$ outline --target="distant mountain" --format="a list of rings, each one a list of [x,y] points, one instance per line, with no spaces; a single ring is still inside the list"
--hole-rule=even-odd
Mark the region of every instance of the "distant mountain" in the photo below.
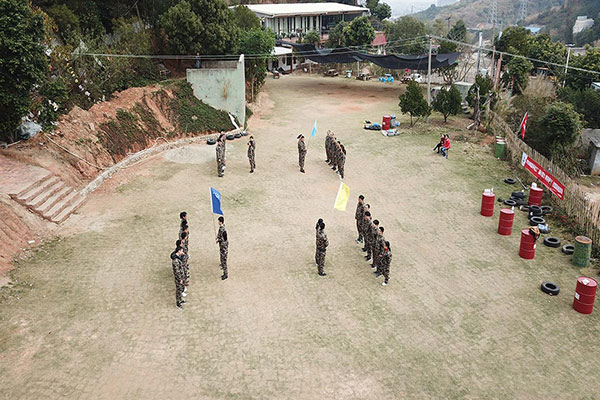
[[[489,22],[490,11],[493,0],[461,0],[448,6],[440,7],[432,4],[428,9],[414,14],[415,17],[424,20],[445,19],[449,17],[453,19],[463,19],[469,28],[473,28],[486,29]],[[499,25],[505,26],[516,24],[521,4],[521,0],[497,0],[497,18]],[[528,15],[533,15],[547,10],[554,6],[560,6],[566,0],[528,0]],[[587,1],[600,3],[600,0],[585,0]],[[568,0],[571,2],[576,0]]]
[[[573,37],[572,30],[577,16],[585,16],[596,20],[596,24],[600,24],[600,0],[568,0],[566,6],[554,7],[538,14],[532,16],[527,19],[527,24],[530,25],[534,24],[543,27],[542,31],[548,33],[556,40],[567,42],[575,42],[576,38]]]

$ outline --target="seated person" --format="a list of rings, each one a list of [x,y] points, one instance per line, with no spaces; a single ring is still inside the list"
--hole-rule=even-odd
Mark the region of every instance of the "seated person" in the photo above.
[[[445,141],[446,136],[444,133],[440,138],[440,140],[438,144],[433,148],[433,151],[436,151],[437,149],[437,153],[440,153],[440,149],[443,145]]]
[[[446,135],[446,139],[440,150],[442,155],[447,159],[448,159],[448,150],[450,149],[451,143],[450,145],[450,140],[448,135]]]

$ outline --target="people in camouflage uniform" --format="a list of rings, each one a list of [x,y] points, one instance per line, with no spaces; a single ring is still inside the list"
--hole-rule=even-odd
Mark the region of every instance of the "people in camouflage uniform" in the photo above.
[[[364,243],[364,247],[363,247],[362,251],[367,253],[368,255],[369,248],[368,243],[368,239],[367,239],[369,234],[371,222],[371,215],[370,211],[367,210],[366,205],[365,207],[364,218],[361,226]]]
[[[250,136],[248,143],[248,151],[247,153],[250,165],[250,173],[253,173],[255,168],[255,142],[253,136]]]
[[[185,302],[182,298],[184,287],[184,269],[182,259],[183,253],[183,249],[179,246],[171,255],[173,271],[176,289],[176,304],[177,308],[182,309]]]
[[[223,177],[225,168],[225,135],[220,135],[216,146],[216,157],[218,173],[218,177]]]
[[[184,268],[184,297],[186,296],[185,292],[187,291],[187,287],[189,284],[190,273],[189,260],[189,246],[188,248],[189,242],[189,234],[186,226],[186,230],[182,233],[182,237],[180,240],[179,246],[183,249],[183,253],[182,260]]]
[[[359,195],[356,209],[355,214],[356,225],[358,233],[358,237],[356,240],[357,243],[361,243],[363,240],[362,229],[362,225],[364,218],[364,197],[363,195]]]
[[[297,136],[298,142],[298,146],[299,162],[300,172],[305,173],[304,166],[305,158],[307,151],[306,145],[304,141],[304,136],[301,134]]]
[[[390,243],[386,240],[381,259],[381,267],[382,273],[384,277],[384,281],[381,285],[386,286],[389,282],[390,267],[392,256]]]
[[[319,225],[317,230],[316,241],[316,249],[315,260],[317,264],[318,270],[318,275],[322,276],[326,276],[326,273],[324,271],[324,266],[326,253],[326,249],[329,245],[327,236],[324,231],[325,227],[325,223],[321,221]]]
[[[344,169],[346,156],[346,152],[345,147],[340,143],[342,142],[338,142],[338,145],[339,149],[338,149],[336,162],[337,162],[338,173],[341,179],[345,178],[344,177]]]
[[[367,256],[365,257],[367,261],[372,259],[374,256],[375,245],[376,243],[378,226],[379,222],[378,220],[374,220],[373,222],[369,224],[367,231],[366,242],[367,240]]]
[[[221,279],[224,280],[228,278],[227,260],[228,252],[228,239],[227,232],[224,225],[224,217],[220,216],[218,219],[219,227],[216,239],[216,241],[219,245],[220,251],[220,267],[223,272]]]
[[[374,273],[378,276],[380,276],[382,272],[381,269],[381,259],[383,251],[385,244],[385,237],[383,236],[384,228],[379,226],[377,233],[376,241],[375,243],[373,255],[373,264],[370,266],[375,269]]]

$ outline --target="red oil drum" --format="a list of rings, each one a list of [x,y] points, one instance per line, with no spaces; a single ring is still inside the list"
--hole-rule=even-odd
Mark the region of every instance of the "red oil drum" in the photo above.
[[[597,281],[591,278],[587,277],[579,277],[577,280],[576,290],[574,295],[573,308],[580,313],[585,314],[592,314],[597,288]]]
[[[529,232],[529,229],[523,229],[521,232],[521,240],[520,245],[519,256],[525,259],[534,259],[535,256],[536,242],[533,237]]]
[[[391,116],[389,115],[384,115],[383,118],[382,125],[382,129],[385,130],[389,130],[391,127]]]
[[[504,208],[500,210],[500,215],[498,229],[498,233],[506,236],[510,236],[512,232],[513,223],[514,219],[514,211],[511,209]]]
[[[531,187],[529,193],[529,197],[528,204],[530,205],[534,205],[541,206],[543,191],[543,189],[538,187],[539,188],[535,188]]]
[[[495,194],[491,192],[489,193],[485,192],[482,194],[481,209],[481,215],[489,217],[493,216],[495,201]]]

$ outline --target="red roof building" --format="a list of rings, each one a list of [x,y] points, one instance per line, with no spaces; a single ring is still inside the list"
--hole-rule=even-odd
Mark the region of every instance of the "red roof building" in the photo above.
[[[377,54],[385,54],[385,46],[387,42],[386,38],[384,33],[377,33],[373,41],[372,42],[372,46],[376,48],[377,50]]]

